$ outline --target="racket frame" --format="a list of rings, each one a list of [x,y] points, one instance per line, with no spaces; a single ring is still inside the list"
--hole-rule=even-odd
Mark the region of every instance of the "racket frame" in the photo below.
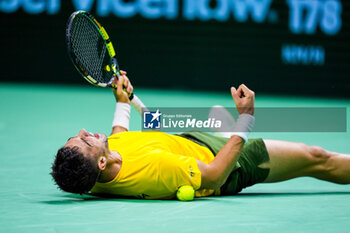
[[[113,78],[119,78],[120,76],[118,63],[116,58],[116,54],[112,43],[106,31],[93,15],[88,12],[79,10],[81,11],[76,11],[71,14],[67,23],[66,36],[66,41],[69,55],[71,60],[75,67],[82,76],[90,83],[96,86],[103,87],[116,87],[112,84]],[[114,75],[111,78],[110,82],[106,83],[102,83],[97,81],[86,72],[80,64],[76,61],[74,52],[72,49],[71,35],[71,31],[72,23],[74,19],[78,14],[82,15],[88,19],[96,28],[102,37],[104,41],[109,55],[111,60],[111,67]],[[132,94],[128,97],[130,98],[134,95]]]

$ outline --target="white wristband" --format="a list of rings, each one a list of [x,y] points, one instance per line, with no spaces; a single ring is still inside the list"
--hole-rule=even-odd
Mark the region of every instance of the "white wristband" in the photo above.
[[[249,114],[240,114],[233,129],[233,131],[232,135],[235,135],[241,137],[246,143],[248,140],[248,136],[249,134],[252,130],[254,126],[255,120],[254,116]]]
[[[139,98],[135,95],[134,94],[133,100],[132,98],[131,103],[136,110],[137,110],[142,117],[143,114],[143,110],[147,110],[146,106],[145,106]]]
[[[112,123],[112,127],[119,126],[121,126],[129,130],[130,111],[131,107],[130,108],[130,104],[126,103],[117,102],[116,105],[115,113],[114,114],[114,118]]]

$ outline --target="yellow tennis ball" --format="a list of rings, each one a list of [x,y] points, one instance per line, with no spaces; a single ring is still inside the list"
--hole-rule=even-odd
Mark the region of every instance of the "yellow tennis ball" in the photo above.
[[[195,195],[195,191],[192,186],[186,185],[184,186],[182,186],[178,189],[177,194],[177,198],[181,201],[191,201],[193,200]]]

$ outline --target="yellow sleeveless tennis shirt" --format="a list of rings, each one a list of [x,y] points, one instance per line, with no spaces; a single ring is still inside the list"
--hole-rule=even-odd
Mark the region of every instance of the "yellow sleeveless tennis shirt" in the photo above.
[[[199,171],[196,159],[208,164],[214,159],[213,153],[207,148],[182,137],[159,132],[124,132],[112,135],[108,139],[109,147],[112,151],[116,151],[122,156],[122,163],[120,171],[112,181],[105,183],[96,183],[91,192],[96,194],[101,193],[141,198],[146,199],[171,199],[176,197],[176,193],[179,187],[185,185],[192,185],[196,191],[196,196],[208,196],[214,194],[218,195],[220,191],[218,190],[199,189],[201,185],[201,172]]]

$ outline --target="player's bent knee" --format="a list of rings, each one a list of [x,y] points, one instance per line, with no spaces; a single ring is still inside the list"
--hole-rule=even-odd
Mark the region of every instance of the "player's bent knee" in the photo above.
[[[324,149],[322,147],[316,146],[308,146],[307,149],[311,157],[314,161],[314,162],[318,163],[322,163],[327,162],[330,157],[330,153],[329,153]]]
[[[331,153],[330,153],[321,147],[317,146],[308,146],[308,148],[307,149],[309,154],[312,161],[312,163],[316,171],[320,172],[324,172],[326,173],[330,172],[335,168],[331,165],[333,164],[330,162],[332,156]]]
[[[306,144],[302,143],[298,143],[298,147],[301,149],[302,153],[301,153],[304,157],[309,165],[313,165],[319,162],[318,153],[320,152],[316,146],[310,146]]]

